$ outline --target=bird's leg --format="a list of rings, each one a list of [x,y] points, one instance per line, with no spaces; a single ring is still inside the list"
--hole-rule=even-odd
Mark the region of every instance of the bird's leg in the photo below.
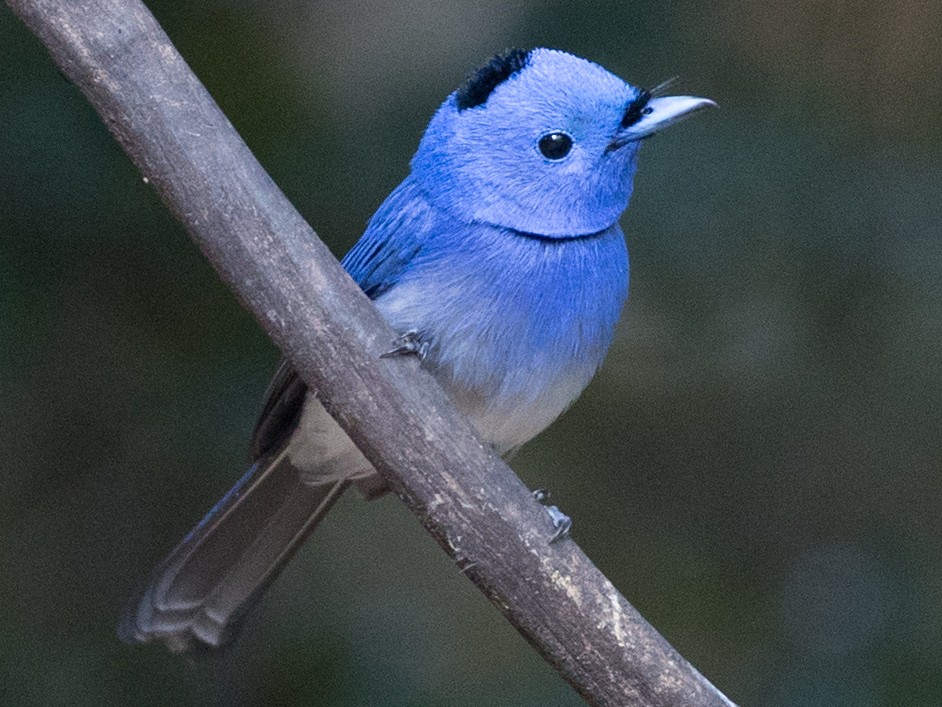
[[[533,498],[545,506],[546,510],[550,516],[554,526],[555,532],[549,541],[549,545],[569,536],[573,523],[572,519],[561,511],[556,505],[548,505],[547,502],[550,497],[550,493],[546,490],[542,489],[538,489],[532,492]]]
[[[418,330],[409,330],[398,337],[393,342],[394,348],[380,355],[380,358],[387,358],[402,355],[417,355],[420,360],[424,360],[428,352],[430,345],[428,341],[423,341],[420,336]]]

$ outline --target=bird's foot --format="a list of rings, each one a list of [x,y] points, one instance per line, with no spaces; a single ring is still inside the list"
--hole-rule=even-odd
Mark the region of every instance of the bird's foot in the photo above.
[[[548,543],[552,544],[560,540],[569,536],[573,523],[572,519],[561,511],[556,505],[550,505],[547,503],[550,497],[550,493],[546,490],[542,489],[538,489],[532,492],[533,498],[545,506],[546,510],[550,516],[554,526],[555,531]]]
[[[430,346],[428,341],[423,341],[420,337],[418,330],[410,330],[401,335],[394,340],[394,348],[380,355],[380,358],[387,358],[402,355],[417,355],[421,361],[426,357]]]

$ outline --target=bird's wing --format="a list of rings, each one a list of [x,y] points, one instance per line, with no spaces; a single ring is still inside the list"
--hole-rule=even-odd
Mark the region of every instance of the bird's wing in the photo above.
[[[343,259],[342,265],[370,298],[375,299],[390,288],[420,250],[427,236],[432,230],[433,215],[431,208],[408,178],[388,196],[371,220],[364,234]],[[307,388],[286,358],[282,359],[265,395],[264,406],[251,436],[250,453],[252,462],[280,446],[288,439],[296,426],[303,407]]]
[[[264,396],[264,405],[251,436],[249,450],[251,462],[254,462],[270,451],[283,445],[298,423],[303,407],[307,388],[295,371],[288,360],[282,358]]]
[[[343,259],[342,264],[347,271],[371,299],[376,299],[393,285],[419,252],[433,228],[433,211],[410,179],[406,179],[389,196],[372,218],[365,233]]]

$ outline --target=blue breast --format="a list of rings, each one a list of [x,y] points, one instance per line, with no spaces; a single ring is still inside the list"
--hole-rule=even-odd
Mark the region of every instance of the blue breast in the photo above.
[[[394,280],[376,296],[376,305],[397,331],[416,330],[430,346],[425,363],[477,429],[482,438],[503,453],[519,446],[546,427],[579,395],[605,357],[628,290],[628,257],[624,238],[617,224],[596,235],[570,239],[542,239],[483,224],[462,224],[426,204],[417,204],[414,191],[410,196],[410,223],[422,233],[417,247],[398,268]]]

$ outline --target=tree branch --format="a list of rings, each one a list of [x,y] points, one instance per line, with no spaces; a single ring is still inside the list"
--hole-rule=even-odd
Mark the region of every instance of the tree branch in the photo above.
[[[433,537],[498,608],[588,702],[603,705],[731,705],[651,627],[571,541],[547,545],[552,529],[548,515],[506,465],[480,444],[431,377],[407,359],[380,359],[395,334],[261,167],[145,7],[136,0],[7,0],[8,4],[48,48],[61,71],[81,89],[120,144],[219,272],[290,360],[305,381]]]

